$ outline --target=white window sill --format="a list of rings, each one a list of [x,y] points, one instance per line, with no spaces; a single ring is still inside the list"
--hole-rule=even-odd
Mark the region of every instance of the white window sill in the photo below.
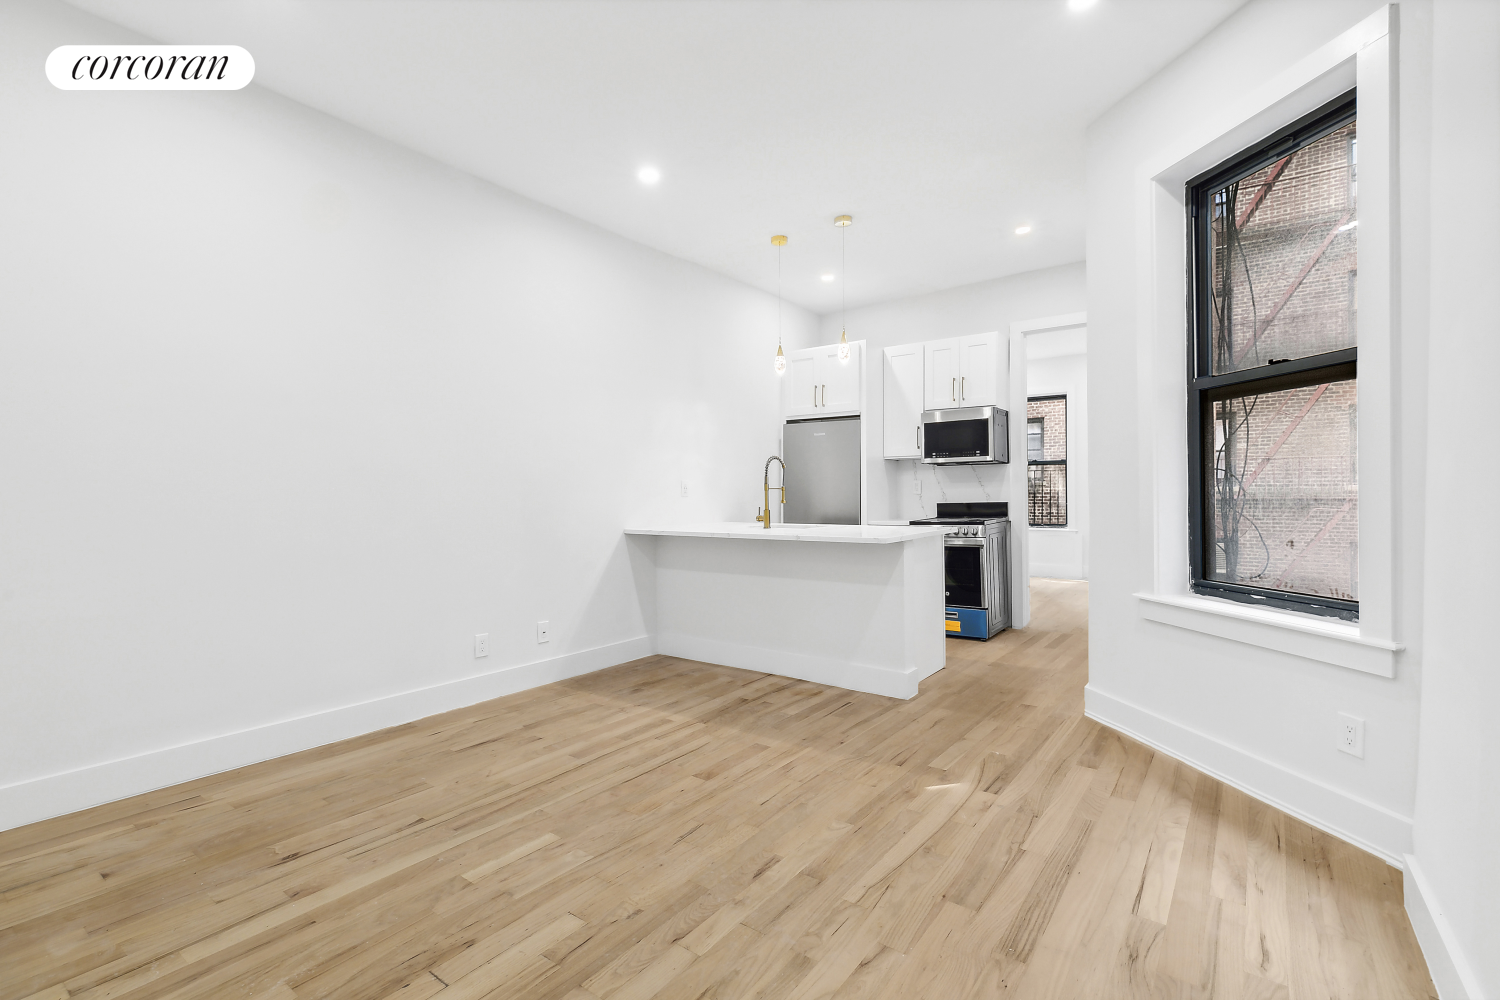
[[[1236,602],[1193,595],[1172,595],[1137,593],[1142,618],[1384,677],[1394,677],[1395,653],[1405,647],[1401,644],[1362,636],[1357,624],[1293,612],[1241,604]]]

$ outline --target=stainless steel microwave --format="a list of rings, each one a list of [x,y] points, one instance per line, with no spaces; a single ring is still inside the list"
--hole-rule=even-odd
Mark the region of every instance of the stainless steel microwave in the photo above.
[[[993,405],[930,410],[922,412],[921,461],[928,464],[1003,464],[1009,462],[1008,439],[1008,412]]]

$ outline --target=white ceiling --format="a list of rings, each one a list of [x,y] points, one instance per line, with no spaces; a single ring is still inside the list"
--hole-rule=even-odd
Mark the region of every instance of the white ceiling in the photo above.
[[[855,216],[847,235],[850,307],[1083,259],[1084,251],[1084,130],[1087,123],[1228,16],[1243,0],[1104,0],[1077,14],[1062,0],[897,0],[586,2],[571,0],[72,0],[76,5],[164,42],[243,44],[257,59],[256,83],[616,233],[771,291],[776,287],[773,234],[785,232],[785,296],[821,314],[839,309],[840,281],[823,283],[820,274],[840,272],[836,213]],[[648,188],[635,179],[643,163],[659,167],[662,181]]]

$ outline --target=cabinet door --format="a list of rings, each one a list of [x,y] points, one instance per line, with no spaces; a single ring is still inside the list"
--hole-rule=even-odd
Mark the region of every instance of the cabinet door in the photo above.
[[[829,414],[859,412],[861,407],[860,393],[863,358],[862,354],[863,342],[850,343],[850,356],[848,361],[840,362],[838,355],[838,344],[820,350],[818,360],[819,397],[819,412]]]
[[[997,405],[997,376],[999,365],[999,337],[995,332],[959,338],[959,405],[966,406]]]
[[[924,362],[922,345],[903,346],[884,350],[882,395],[883,403],[883,457],[887,459],[920,458],[918,437],[924,400]]]
[[[787,357],[787,370],[785,374],[784,397],[784,411],[787,416],[809,415],[819,411],[818,401],[820,389],[817,373],[819,357],[817,351],[795,351]]]
[[[928,342],[925,346],[925,366],[926,378],[925,409],[933,410],[961,406],[958,390],[959,366],[958,342],[953,340]]]

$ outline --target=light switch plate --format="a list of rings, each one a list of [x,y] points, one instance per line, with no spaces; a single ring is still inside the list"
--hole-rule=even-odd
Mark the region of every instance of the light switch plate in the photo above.
[[[474,637],[474,657],[479,658],[488,656],[488,633],[476,634]]]
[[[550,622],[543,621],[537,623],[537,643],[543,643],[550,641]]]

